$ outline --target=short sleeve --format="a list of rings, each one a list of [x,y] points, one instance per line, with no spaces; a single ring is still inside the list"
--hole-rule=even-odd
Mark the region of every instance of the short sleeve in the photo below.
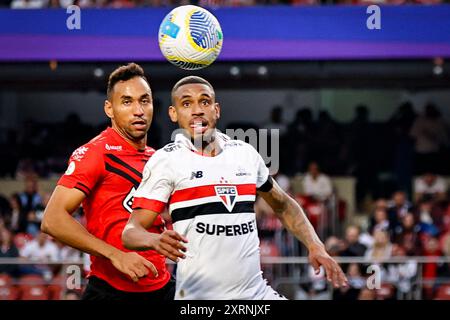
[[[173,183],[171,171],[168,159],[167,152],[163,150],[159,150],[149,159],[144,168],[142,180],[134,196],[133,205],[133,209],[145,209],[160,213],[164,210],[170,196],[173,190]]]
[[[103,154],[97,150],[92,146],[82,146],[73,152],[69,160],[67,169],[63,176],[59,180],[57,184],[70,188],[77,188],[88,196],[103,174],[104,166]]]

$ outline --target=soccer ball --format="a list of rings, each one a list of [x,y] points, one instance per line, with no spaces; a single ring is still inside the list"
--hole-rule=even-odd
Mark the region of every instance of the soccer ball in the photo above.
[[[222,48],[223,38],[221,27],[217,19],[208,11],[200,7],[192,5],[184,5],[174,9],[165,17],[160,26],[158,36],[160,49],[165,58],[173,64],[183,69],[190,70],[197,70],[208,66],[216,60]]]

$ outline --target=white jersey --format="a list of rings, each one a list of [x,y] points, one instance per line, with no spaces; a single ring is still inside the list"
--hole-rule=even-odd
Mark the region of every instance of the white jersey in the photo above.
[[[191,141],[181,134],[177,135],[175,142],[167,145],[152,156],[145,167],[141,184],[134,195],[135,199],[133,207],[137,207],[161,212],[167,203],[172,218],[174,230],[188,238],[187,246],[186,259],[180,259],[177,266],[175,299],[280,299],[279,295],[265,283],[260,266],[259,240],[253,206],[255,201],[256,190],[268,180],[269,173],[262,158],[252,146],[242,141],[232,140],[227,136],[217,133],[222,150],[216,157],[207,157],[196,153]]]

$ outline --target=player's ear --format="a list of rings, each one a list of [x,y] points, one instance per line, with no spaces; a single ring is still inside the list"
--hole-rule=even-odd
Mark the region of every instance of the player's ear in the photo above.
[[[104,105],[104,111],[107,116],[111,119],[113,118],[113,115],[112,104],[109,100],[105,100]]]
[[[173,106],[169,106],[168,110],[168,114],[169,116],[171,121],[175,123],[178,121],[177,112],[175,107]]]
[[[220,105],[219,103],[215,103],[215,106],[214,106],[216,113],[216,119],[220,119],[220,115],[221,111]]]

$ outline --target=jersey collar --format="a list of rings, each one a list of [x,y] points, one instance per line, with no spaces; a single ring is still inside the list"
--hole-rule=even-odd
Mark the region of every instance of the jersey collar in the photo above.
[[[189,137],[183,133],[177,133],[173,142],[181,144],[186,147],[193,152],[204,156],[194,145]],[[216,129],[216,140],[219,145],[219,146],[223,151],[225,143],[231,139],[230,137],[220,132]]]
[[[110,137],[112,143],[114,143],[114,146],[122,146],[123,150],[125,150],[133,152],[140,151],[138,152],[146,151],[150,148],[146,145],[145,150],[139,150],[128,142],[128,141],[119,134],[116,130],[109,126],[106,130],[107,136]]]

